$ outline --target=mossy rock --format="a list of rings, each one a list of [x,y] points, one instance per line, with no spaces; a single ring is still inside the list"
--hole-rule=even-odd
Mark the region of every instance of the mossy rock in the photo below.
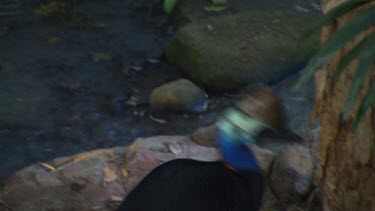
[[[297,43],[301,34],[311,22],[317,18],[317,14],[307,13],[303,13],[292,11],[268,11],[266,12],[254,11],[233,15],[217,16],[189,24],[179,30],[172,39],[166,50],[166,54],[169,62],[177,65],[186,73],[197,82],[201,83],[210,89],[219,90],[237,89],[246,84],[256,83],[263,82],[261,83],[271,84],[278,81],[288,74],[301,68],[308,58],[316,49],[319,43],[317,36],[300,46]]]

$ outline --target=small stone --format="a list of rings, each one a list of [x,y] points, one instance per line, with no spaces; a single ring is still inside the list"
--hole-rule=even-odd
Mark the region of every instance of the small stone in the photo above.
[[[151,111],[171,110],[183,112],[195,113],[202,112],[206,110],[208,106],[208,98],[206,94],[202,90],[189,80],[185,79],[180,79],[165,84],[161,86],[154,89],[151,94],[149,102],[151,107]]]
[[[148,57],[147,62],[152,64],[156,64],[160,63],[160,60],[159,59],[149,58]]]
[[[132,64],[131,69],[138,72],[143,70],[143,66],[137,65],[133,65]]]

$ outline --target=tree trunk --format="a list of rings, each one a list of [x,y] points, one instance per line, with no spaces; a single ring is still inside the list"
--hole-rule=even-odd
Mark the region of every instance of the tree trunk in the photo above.
[[[369,88],[370,82],[375,80],[375,68],[372,69],[371,75],[363,86],[358,96],[353,110],[349,119],[345,122],[341,116],[351,85],[353,76],[358,64],[358,60],[351,63],[341,75],[338,81],[334,81],[334,74],[338,63],[349,49],[362,38],[364,34],[374,29],[372,28],[360,35],[317,73],[315,79],[317,83],[317,95],[316,112],[320,117],[321,127],[320,169],[319,174],[322,184],[324,211],[375,211],[375,113],[374,108],[368,110],[366,114],[362,119],[355,133],[350,132],[350,128],[357,110],[361,101]],[[324,28],[322,32],[322,38],[323,42],[335,31],[349,20],[362,9],[371,6],[368,4],[350,14],[344,16],[330,26]],[[322,0],[323,10],[326,12],[346,0]]]

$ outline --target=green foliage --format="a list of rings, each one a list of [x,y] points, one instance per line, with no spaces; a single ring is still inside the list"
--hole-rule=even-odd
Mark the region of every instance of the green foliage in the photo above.
[[[371,44],[375,42],[375,33],[373,33],[363,39],[349,52],[344,56],[338,67],[336,71],[336,78],[337,80],[339,76],[347,65],[348,65],[356,58],[360,56],[363,51],[367,49],[369,44]]]
[[[164,11],[167,13],[171,13],[175,7],[178,1],[179,0],[164,0],[163,5]]]
[[[375,43],[371,43],[372,45],[362,51],[363,52],[361,55],[361,60],[358,66],[357,71],[355,74],[349,94],[348,100],[344,110],[344,116],[346,119],[349,115],[350,110],[351,111],[357,95],[360,89],[365,82],[366,78],[367,78],[375,60]]]
[[[313,75],[316,70],[320,68],[336,55],[347,43],[351,41],[359,34],[375,24],[375,7],[373,6],[362,11],[338,30],[322,45],[320,49],[310,60],[302,72],[302,74],[295,85],[294,90],[298,89],[303,84]],[[348,52],[339,63],[336,75],[336,80],[348,64],[350,64],[355,58],[359,58],[360,60],[349,94],[344,110],[344,117],[347,118],[352,108],[359,91],[366,80],[370,75],[370,71],[373,66],[375,59],[375,32],[368,35]],[[360,6],[374,0],[352,0],[344,3],[329,12],[320,20],[307,31],[303,37],[305,39],[321,29],[325,25],[331,23],[343,15],[349,13]],[[375,105],[375,86],[373,81],[371,87],[362,101],[359,109],[356,115],[352,129],[354,130],[363,116],[367,109]]]
[[[362,102],[356,115],[356,118],[352,127],[353,132],[354,131],[358,124],[360,120],[369,108],[373,107],[375,104],[375,83],[372,83],[370,88],[367,94],[364,98]]]

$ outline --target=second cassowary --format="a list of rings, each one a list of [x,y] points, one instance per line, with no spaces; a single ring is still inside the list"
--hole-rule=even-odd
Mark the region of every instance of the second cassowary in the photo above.
[[[257,211],[261,204],[264,181],[262,171],[253,155],[244,142],[253,141],[252,136],[247,132],[250,130],[255,131],[262,127],[257,123],[246,124],[245,127],[239,128],[232,125],[231,120],[238,118],[236,115],[242,115],[236,110],[232,109],[227,112],[230,119],[224,119],[219,122],[217,132],[217,140],[219,148],[225,161],[223,162],[208,162],[185,159],[172,160],[161,165],[155,169],[141,181],[139,185],[129,194],[117,210],[120,211],[228,211]]]

